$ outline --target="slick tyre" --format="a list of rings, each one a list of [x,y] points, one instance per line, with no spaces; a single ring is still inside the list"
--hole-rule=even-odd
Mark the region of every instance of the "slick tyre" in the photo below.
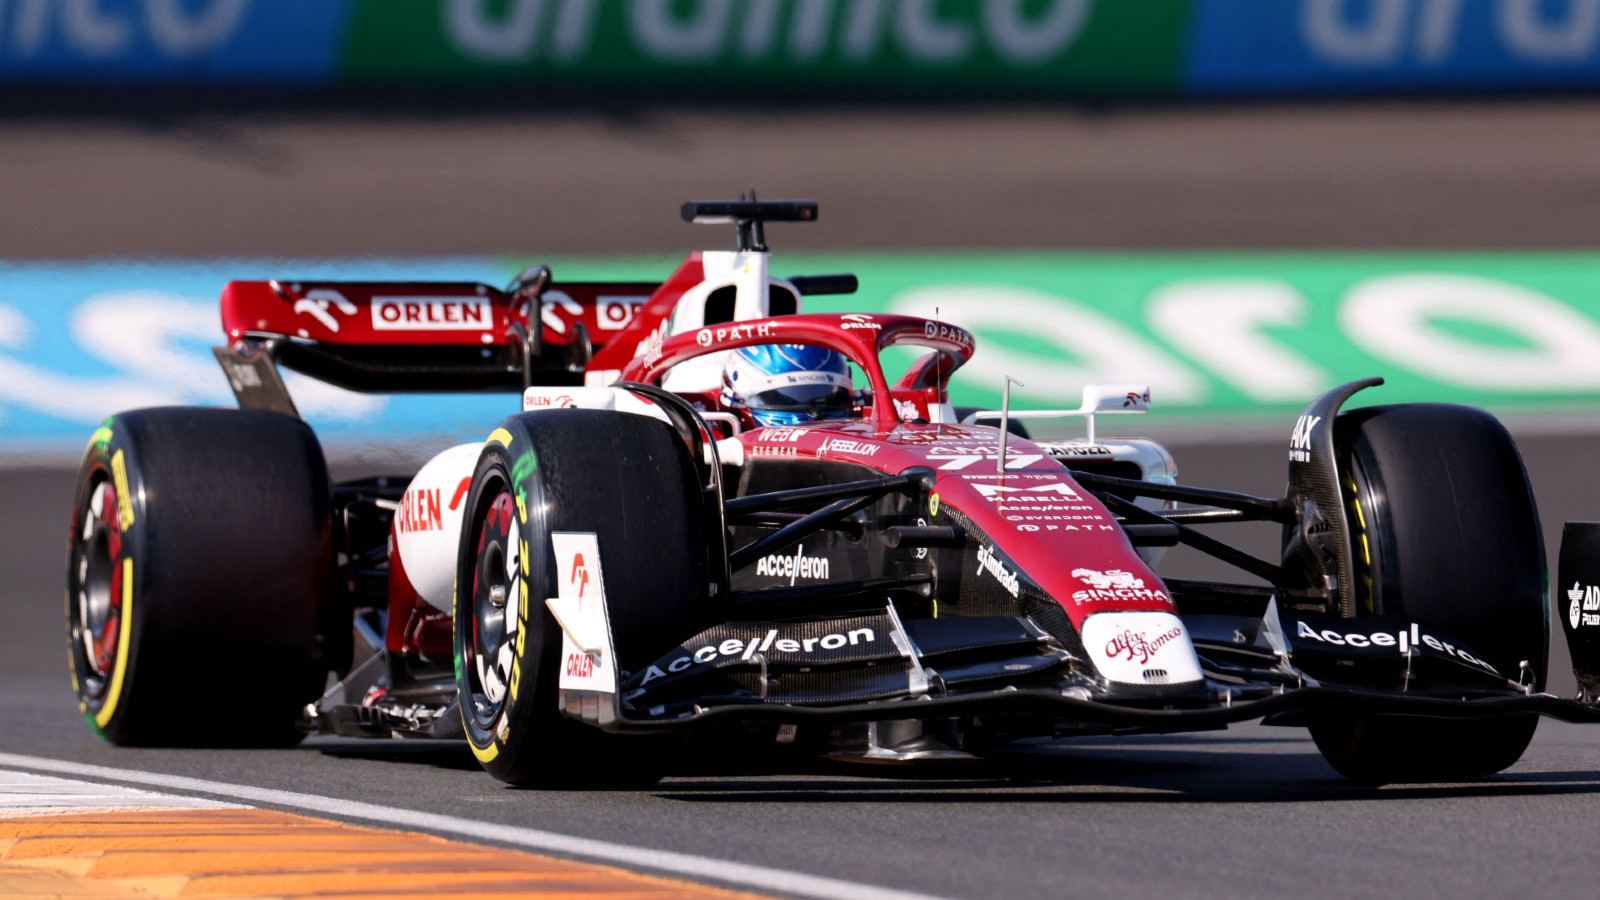
[[[71,520],[67,604],[72,679],[82,713],[103,737],[116,744],[183,746],[284,746],[299,741],[301,709],[320,695],[328,671],[339,666],[339,637],[348,642],[349,625],[334,622],[330,599],[332,552],[328,478],[320,446],[309,428],[298,419],[262,411],[190,408],[155,408],[115,414],[94,433],[79,470]]]
[[[1523,660],[1532,668],[1536,685],[1542,688],[1546,672],[1549,618],[1545,596],[1546,562],[1537,510],[1521,458],[1505,427],[1483,410],[1447,404],[1409,404],[1358,409],[1339,417],[1334,431],[1350,522],[1357,580],[1357,615],[1405,615],[1447,631],[1510,679],[1517,680]],[[1538,717],[1527,715],[1475,720],[1450,720],[1345,712],[1317,717],[1309,729],[1322,754],[1339,772],[1355,780],[1372,783],[1461,781],[1492,774],[1517,762],[1533,736]]]
[[[564,633],[544,601],[561,594],[560,582],[599,574],[619,670],[642,667],[685,637],[707,581],[698,479],[685,445],[667,424],[643,416],[590,409],[527,412],[506,420],[488,439],[474,473],[459,551],[454,610],[455,669],[463,725],[475,756],[492,776],[517,786],[562,789],[622,789],[646,787],[661,778],[682,745],[681,737],[608,733],[564,714],[560,708]],[[585,560],[583,571],[559,572],[553,535],[591,536],[599,558]]]

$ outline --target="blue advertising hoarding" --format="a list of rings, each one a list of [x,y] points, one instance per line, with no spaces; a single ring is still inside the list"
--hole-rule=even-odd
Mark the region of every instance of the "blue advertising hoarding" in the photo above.
[[[1184,83],[1189,95],[1241,94],[1290,95],[1297,93],[1591,88],[1600,85],[1600,0],[1199,0],[1193,8]]]
[[[0,3],[0,80],[117,84],[138,83],[229,83],[330,84],[343,44],[350,7],[346,0],[10,0]]]

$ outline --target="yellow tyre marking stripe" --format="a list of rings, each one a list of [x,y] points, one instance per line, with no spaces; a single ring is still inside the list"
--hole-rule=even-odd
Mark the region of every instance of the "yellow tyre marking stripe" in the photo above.
[[[115,488],[120,530],[126,533],[134,521],[132,498],[129,486],[124,451],[119,448],[110,460]]]
[[[491,736],[491,744],[486,748],[479,748],[474,741],[469,739],[469,745],[474,755],[480,763],[487,763],[492,761],[497,757],[499,749],[498,742]],[[465,710],[463,710],[463,716],[465,716]]]
[[[130,644],[131,630],[133,626],[132,606],[133,588],[133,562],[131,558],[123,558],[122,595],[119,626],[118,648],[111,681],[104,704],[94,717],[96,725],[103,728],[109,723],[116,710],[123,687]]]
[[[193,810],[120,810],[0,819],[0,896],[44,896],[96,898],[255,897],[299,898],[335,894],[343,900],[361,897],[524,897],[539,900],[558,897],[736,900],[755,896],[594,864],[555,859],[528,852],[480,846],[417,833],[356,826],[263,809],[197,809]]]
[[[513,437],[510,432],[503,428],[497,428],[488,436],[487,443],[499,443],[508,449],[510,448],[513,442]]]

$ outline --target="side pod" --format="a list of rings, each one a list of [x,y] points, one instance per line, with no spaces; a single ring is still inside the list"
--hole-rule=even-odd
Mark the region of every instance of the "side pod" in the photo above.
[[[1327,597],[1330,610],[1346,618],[1354,615],[1352,551],[1334,444],[1334,421],[1343,403],[1360,390],[1383,384],[1383,379],[1375,377],[1349,382],[1323,394],[1307,406],[1296,422],[1289,445],[1289,498],[1295,503],[1298,524],[1286,526],[1283,545],[1283,575],[1292,603],[1296,592],[1308,597]]]
[[[1565,634],[1579,691],[1578,701],[1590,704],[1600,703],[1600,521],[1565,522],[1559,553],[1557,581],[1553,589],[1555,613]]]

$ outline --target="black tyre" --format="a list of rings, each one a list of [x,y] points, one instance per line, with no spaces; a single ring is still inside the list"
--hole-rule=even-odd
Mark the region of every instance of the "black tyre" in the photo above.
[[[554,788],[639,788],[659,780],[683,744],[680,736],[612,734],[568,717],[557,708],[563,632],[543,601],[559,594],[552,532],[594,534],[614,645],[621,670],[644,666],[685,638],[707,582],[697,477],[684,444],[667,424],[640,415],[592,410],[526,412],[506,420],[487,442],[474,474],[459,552],[454,610],[456,677],[464,728],[475,755],[492,776],[518,786]]]
[[[274,413],[230,409],[158,408],[115,414],[96,431],[80,467],[73,510],[68,577],[68,623],[73,681],[82,713],[112,743],[179,746],[287,745],[299,741],[302,708],[320,695],[329,669],[339,666],[339,641],[349,642],[349,625],[330,622],[331,534],[328,475],[318,441],[303,421]]]
[[[1549,620],[1546,598],[1546,560],[1536,506],[1519,453],[1502,424],[1481,409],[1444,404],[1410,404],[1359,409],[1338,417],[1334,433],[1350,514],[1357,582],[1358,615],[1406,615],[1446,630],[1511,679],[1519,678],[1520,663],[1528,661],[1541,688],[1546,672]],[[1315,719],[1310,731],[1323,755],[1339,772],[1355,780],[1374,783],[1460,781],[1495,773],[1517,762],[1533,736],[1538,717],[1530,715],[1477,720],[1447,720],[1344,712]]]

